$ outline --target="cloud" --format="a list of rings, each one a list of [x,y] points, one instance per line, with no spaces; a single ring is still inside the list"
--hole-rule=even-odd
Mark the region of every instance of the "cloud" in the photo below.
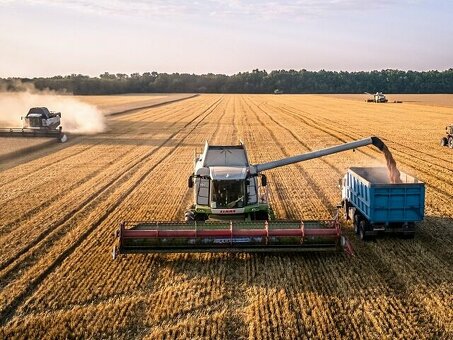
[[[299,0],[294,1],[284,0],[264,1],[254,0],[205,0],[195,1],[173,0],[156,0],[150,1],[140,0],[38,0],[0,0],[0,5],[27,4],[69,8],[75,10],[94,13],[126,16],[137,15],[150,17],[187,16],[202,17],[206,16],[229,17],[249,17],[261,19],[276,19],[301,18],[309,16],[318,16],[339,11],[370,11],[405,4],[414,3],[414,0],[315,0]]]

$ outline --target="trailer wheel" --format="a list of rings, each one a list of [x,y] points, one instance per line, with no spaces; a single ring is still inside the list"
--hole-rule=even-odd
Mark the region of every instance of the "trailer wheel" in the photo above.
[[[366,222],[365,220],[361,220],[359,226],[359,236],[362,241],[367,241],[369,240],[369,236],[366,235]]]
[[[440,146],[444,147],[447,146],[448,142],[447,138],[445,137],[443,137],[440,141]]]
[[[359,232],[361,220],[359,214],[356,213],[354,216],[353,224],[354,228],[354,231],[356,235],[359,235]]]

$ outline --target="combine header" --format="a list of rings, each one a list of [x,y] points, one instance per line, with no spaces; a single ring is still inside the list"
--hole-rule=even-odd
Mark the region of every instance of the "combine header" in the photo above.
[[[300,221],[274,220],[271,208],[268,201],[267,180],[262,172],[279,167],[328,155],[369,145],[373,145],[383,150],[385,145],[377,136],[360,140],[271,162],[254,165],[250,164],[243,144],[232,146],[214,146],[206,144],[203,152],[195,157],[194,172],[188,179],[188,188],[194,188],[194,204],[185,214],[185,222],[130,222],[122,222],[116,233],[118,241],[113,250],[113,257],[120,253],[173,252],[298,252],[310,250],[334,250],[344,248],[346,252],[353,253],[349,243],[341,234],[338,212],[333,219],[325,221]]]
[[[62,131],[62,127],[60,126],[61,120],[61,113],[49,111],[46,107],[34,107],[36,108],[31,108],[26,116],[21,118],[24,122],[22,128],[0,128],[0,137],[49,137],[58,139],[61,142],[67,142],[67,136]]]

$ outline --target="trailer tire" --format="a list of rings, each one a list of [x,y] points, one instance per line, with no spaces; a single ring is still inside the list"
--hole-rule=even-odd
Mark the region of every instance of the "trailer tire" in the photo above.
[[[447,146],[448,142],[447,138],[445,137],[443,137],[440,141],[440,146],[444,147]]]
[[[354,216],[353,225],[355,234],[358,235],[359,235],[359,230],[361,221],[360,216],[360,215],[356,213]]]
[[[367,241],[371,238],[366,234],[366,230],[367,222],[365,220],[361,220],[359,226],[359,236],[362,241]]]

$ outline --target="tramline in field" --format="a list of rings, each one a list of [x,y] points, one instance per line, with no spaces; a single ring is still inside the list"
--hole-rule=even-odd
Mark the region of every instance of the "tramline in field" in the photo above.
[[[206,143],[203,153],[195,157],[194,172],[189,178],[188,183],[189,188],[194,188],[194,204],[185,214],[185,222],[146,221],[138,222],[122,222],[116,233],[118,241],[113,250],[113,258],[119,253],[168,252],[215,252],[219,251],[236,252],[246,251],[253,252],[285,251],[292,252],[311,250],[340,249],[342,245],[346,251],[352,252],[350,245],[341,233],[338,215],[330,221],[281,221],[275,220],[268,200],[266,187],[267,181],[263,171],[369,145],[373,145],[385,153],[387,149],[384,143],[375,136],[299,155],[265,163],[253,165],[249,163],[245,147],[242,143],[234,146],[216,146]],[[261,178],[260,184],[257,177]]]

